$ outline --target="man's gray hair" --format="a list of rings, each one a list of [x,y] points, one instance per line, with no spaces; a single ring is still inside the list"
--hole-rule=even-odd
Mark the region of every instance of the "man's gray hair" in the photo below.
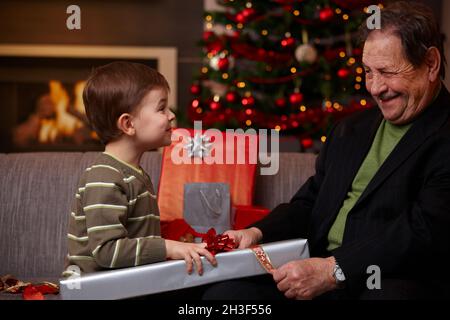
[[[387,5],[386,8],[381,10],[381,32],[391,32],[400,38],[406,58],[416,67],[421,65],[424,61],[428,48],[435,46],[439,50],[441,57],[440,75],[443,80],[445,76],[445,67],[446,61],[444,53],[443,40],[443,35],[441,34],[439,25],[431,9],[426,5],[413,1],[398,1]],[[365,21],[360,28],[360,39],[363,43],[370,33],[375,30],[368,29]]]

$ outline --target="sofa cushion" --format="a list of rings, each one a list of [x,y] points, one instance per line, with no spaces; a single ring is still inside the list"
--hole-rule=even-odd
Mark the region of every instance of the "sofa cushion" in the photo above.
[[[289,202],[292,197],[305,182],[309,177],[313,175],[315,171],[314,166],[316,158],[316,155],[307,153],[280,153],[280,164],[278,173],[274,175],[269,175],[261,176],[258,168],[257,172],[255,193],[255,204],[263,206],[271,209],[275,208],[278,204]]]

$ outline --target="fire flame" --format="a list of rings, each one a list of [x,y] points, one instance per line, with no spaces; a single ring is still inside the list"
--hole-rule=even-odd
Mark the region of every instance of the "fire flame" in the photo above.
[[[68,93],[60,81],[52,80],[49,84],[50,93],[49,94],[50,99],[53,104],[56,115],[55,119],[41,119],[41,125],[38,138],[40,143],[53,143],[59,136],[63,137],[72,136],[76,130],[82,127],[83,123],[76,117],[68,112],[68,109],[70,101]],[[74,90],[75,96],[74,109],[80,113],[85,114],[84,106],[82,100],[82,93],[85,85],[85,81],[81,81],[76,84]]]

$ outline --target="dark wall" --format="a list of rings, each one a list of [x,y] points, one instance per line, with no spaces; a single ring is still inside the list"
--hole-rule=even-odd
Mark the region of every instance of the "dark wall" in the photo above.
[[[64,44],[154,46],[173,46],[178,48],[178,92],[172,94],[177,94],[178,108],[182,110],[187,105],[189,97],[189,88],[192,78],[192,71],[199,67],[200,48],[195,45],[201,38],[203,27],[203,0],[191,0],[187,1],[173,0],[81,0],[73,1],[51,0],[0,0],[0,43],[29,44]],[[77,4],[81,9],[81,30],[70,31],[66,27],[66,20],[68,16],[65,9],[72,4]]]

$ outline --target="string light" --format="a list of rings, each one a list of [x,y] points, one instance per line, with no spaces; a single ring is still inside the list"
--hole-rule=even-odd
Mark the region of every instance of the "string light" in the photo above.
[[[202,67],[201,70],[202,73],[207,73],[208,72],[208,68],[206,67]]]
[[[247,2],[246,5],[247,8],[251,8],[252,7],[252,3],[251,2]]]
[[[206,28],[208,29],[212,29],[213,28],[213,24],[209,22],[207,23],[206,24]]]
[[[360,84],[355,84],[355,86],[354,86],[356,90],[359,90],[361,88]]]
[[[361,67],[357,67],[356,70],[357,73],[360,74],[364,71],[363,70]]]
[[[294,74],[298,71],[297,70],[295,67],[291,67],[290,72]]]
[[[196,109],[196,112],[200,114],[201,112],[202,114],[203,109],[202,111],[202,107],[201,109],[200,107]]]
[[[364,106],[368,103],[367,102],[365,99],[361,99],[360,102],[361,105]]]
[[[357,82],[361,82],[362,80],[363,79],[359,76],[358,75],[355,79]]]
[[[268,35],[268,31],[265,29],[264,28],[261,32],[261,33],[263,36],[267,36]]]
[[[235,26],[239,29],[242,29],[243,28],[243,24],[241,23],[239,23]]]
[[[321,139],[322,143],[325,143],[326,139],[326,136],[323,136],[319,139]]]
[[[192,106],[193,108],[197,108],[199,105],[199,100],[198,99],[194,99],[192,102]]]
[[[302,105],[300,107],[300,111],[303,112],[307,111],[306,110],[306,106]]]
[[[237,86],[239,88],[244,88],[246,86],[245,82],[241,82],[243,81],[239,82],[238,81]]]
[[[281,129],[282,128],[278,125],[276,125],[274,129],[277,131],[280,131]]]
[[[328,108],[330,108],[332,106],[332,102],[328,100],[325,102],[325,106]]]
[[[344,58],[346,55],[344,51],[340,51],[342,52],[339,52],[339,56],[342,58]]]
[[[340,14],[342,12],[340,8],[336,8],[335,10],[336,14]]]
[[[246,122],[245,122],[247,126],[251,126],[252,123],[251,120],[246,120]]]
[[[294,10],[293,13],[295,16],[299,16],[300,15],[300,11],[298,10]]]
[[[342,16],[343,20],[348,20],[349,18],[350,17],[346,14],[345,14]]]
[[[252,109],[246,109],[245,112],[247,115],[251,115],[252,113]]]
[[[230,24],[226,24],[225,28],[228,30],[232,30],[232,25]]]
[[[207,15],[205,18],[205,20],[209,22],[212,21],[212,16],[211,15]]]
[[[226,79],[230,78],[229,77],[228,73],[223,73],[222,76],[222,78],[226,80]]]

